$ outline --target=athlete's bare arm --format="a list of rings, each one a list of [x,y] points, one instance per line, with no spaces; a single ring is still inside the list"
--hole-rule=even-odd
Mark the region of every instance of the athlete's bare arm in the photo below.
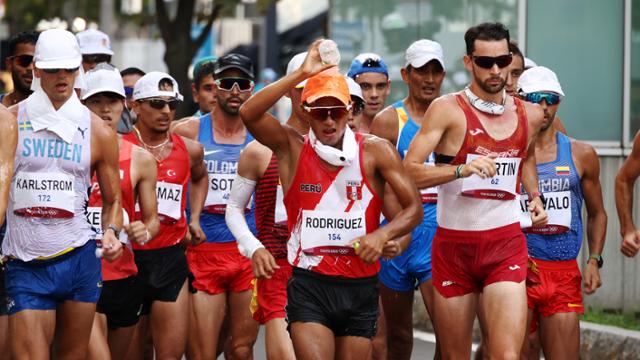
[[[399,131],[399,122],[397,113],[392,106],[388,106],[374,117],[370,130],[370,134],[389,140],[394,146],[397,146],[398,135]]]
[[[599,180],[600,170],[600,166],[598,157],[592,146],[582,142],[572,141],[572,153],[575,159],[574,163],[582,169],[581,182],[582,190],[587,212],[587,235],[589,254],[601,254],[604,247],[607,223],[607,216],[603,202],[601,185]],[[585,293],[590,294],[595,292],[602,285],[598,266],[596,260],[590,259],[583,271],[583,280]]]
[[[133,221],[124,227],[130,241],[133,241],[141,245],[154,238],[158,233],[160,224],[158,219],[157,206],[156,186],[157,178],[157,166],[156,161],[152,154],[140,147],[134,146],[132,151],[131,176],[135,181],[132,185],[137,195],[135,199],[140,206],[141,212],[141,220]]]
[[[170,128],[170,132],[172,132],[192,140],[197,140],[199,133],[200,119],[197,117],[188,117],[172,122]]]
[[[622,238],[621,251],[625,256],[630,257],[635,256],[640,248],[640,231],[637,230],[632,217],[633,195],[633,190],[636,180],[640,174],[640,131],[635,137],[631,154],[627,158],[618,172],[615,183],[615,195],[616,205]]]
[[[539,132],[541,128],[544,117],[544,113],[540,105],[523,102],[527,116],[528,124],[528,138],[529,144],[527,152],[527,157],[523,160],[521,182],[527,194],[538,193],[538,182],[537,169],[535,155],[535,143]],[[529,202],[528,210],[531,214],[532,226],[542,226],[546,224],[548,219],[541,198],[537,197]]]
[[[418,192],[402,165],[400,158],[395,148],[386,140],[373,136],[367,135],[363,147],[363,161],[367,178],[372,184],[378,196],[383,197],[385,184],[388,184],[402,207],[401,211],[386,225],[367,235],[354,239],[352,243],[360,242],[358,254],[364,262],[376,262],[382,254],[383,248],[387,241],[401,237],[408,234],[422,221],[423,213]]]
[[[4,222],[9,196],[9,193],[13,175],[15,154],[17,143],[17,126],[16,117],[5,107],[0,105],[0,137],[3,139],[0,142],[0,227]]]
[[[191,173],[190,188],[190,211],[191,217],[189,226],[189,230],[191,235],[191,242],[195,245],[205,241],[206,237],[200,225],[200,217],[208,191],[208,173],[204,161],[204,149],[202,144],[192,140],[183,138],[190,158],[190,169]]]
[[[245,125],[254,138],[269,148],[276,154],[279,164],[279,169],[284,192],[288,190],[289,182],[294,173],[298,158],[303,142],[303,137],[293,128],[282,124],[274,117],[267,113],[269,109],[299,83],[316,74],[333,66],[329,64],[323,64],[320,58],[318,47],[321,40],[317,40],[309,46],[307,57],[299,69],[271,84],[254,94],[240,107],[240,115]]]
[[[92,172],[95,171],[100,188],[103,206],[102,207],[102,225],[104,230],[102,241],[103,257],[109,261],[113,261],[122,254],[122,244],[116,239],[114,230],[106,228],[113,223],[117,229],[122,229],[122,214],[121,193],[120,189],[118,160],[119,160],[117,136],[115,132],[100,118],[91,112],[91,162]]]

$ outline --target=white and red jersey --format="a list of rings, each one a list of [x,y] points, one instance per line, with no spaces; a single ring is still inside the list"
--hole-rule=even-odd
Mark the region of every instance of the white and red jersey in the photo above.
[[[135,250],[146,250],[164,248],[178,244],[185,236],[187,230],[186,213],[186,193],[191,174],[190,169],[190,157],[185,143],[179,135],[171,134],[172,148],[169,156],[157,163],[157,183],[156,187],[158,207],[158,215],[160,222],[159,234],[145,245],[131,244]],[[124,136],[123,139],[131,142],[136,145],[140,146],[140,142],[133,132]],[[140,213],[136,210],[135,219],[140,220]]]
[[[524,106],[519,99],[514,98],[517,115],[517,127],[509,137],[501,140],[495,140],[488,134],[472,108],[466,101],[461,93],[454,95],[466,118],[466,129],[463,144],[450,164],[455,165],[469,163],[480,155],[496,155],[497,174],[492,178],[482,179],[474,174],[469,177],[455,180],[439,186],[437,216],[437,222],[440,227],[455,230],[477,231],[493,229],[519,222],[519,213],[520,209],[518,199],[522,161],[527,156],[528,134],[528,123]]]
[[[135,198],[133,186],[131,180],[130,174],[133,145],[129,141],[122,140],[119,146],[119,170],[123,215],[123,225],[127,225],[134,216]],[[133,253],[128,243],[126,233],[123,231],[120,235],[120,241],[126,244],[123,248],[123,255],[111,263],[102,258],[102,266],[103,280],[108,281],[122,279],[137,274],[137,267],[134,260]],[[99,185],[95,176],[92,179],[92,184],[87,211],[88,220],[97,231],[97,238],[101,238],[102,234],[101,223],[102,200]]]
[[[351,165],[332,170],[316,154],[306,136],[299,160],[297,170],[292,183],[284,198],[288,221],[289,230],[291,234],[288,243],[288,259],[292,265],[325,275],[349,278],[358,278],[374,276],[378,273],[379,263],[366,264],[356,255],[353,248],[349,243],[355,238],[372,232],[378,228],[382,202],[371,186],[366,178],[362,163],[363,149],[363,135],[357,132],[358,153]]]

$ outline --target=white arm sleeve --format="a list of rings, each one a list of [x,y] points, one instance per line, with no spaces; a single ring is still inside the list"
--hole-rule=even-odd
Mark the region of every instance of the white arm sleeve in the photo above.
[[[238,175],[234,181],[226,208],[225,219],[227,225],[237,241],[239,251],[244,256],[250,259],[256,250],[264,247],[260,241],[255,237],[248,227],[245,217],[244,211],[248,204],[256,186],[256,181],[250,180]]]

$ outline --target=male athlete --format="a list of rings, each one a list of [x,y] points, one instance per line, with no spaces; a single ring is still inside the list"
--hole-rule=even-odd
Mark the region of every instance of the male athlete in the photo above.
[[[240,254],[235,238],[225,222],[225,211],[232,185],[237,173],[237,163],[241,152],[253,138],[246,129],[239,115],[239,107],[251,96],[254,85],[253,65],[250,59],[242,55],[231,53],[217,60],[214,72],[216,88],[215,94],[217,103],[212,112],[201,117],[193,117],[174,125],[174,132],[197,141],[204,146],[206,167],[209,175],[209,187],[203,212],[200,219],[206,238],[204,243],[189,247],[187,252],[190,271],[194,277],[192,284],[192,300],[190,350],[195,356],[207,359],[214,358],[225,314],[225,308],[229,308],[230,356],[243,359],[251,356],[259,325],[252,317],[249,307],[251,301],[253,273],[250,260]],[[255,229],[254,211],[251,204],[246,204],[245,213],[251,228]]]
[[[604,208],[599,177],[599,159],[593,148],[588,144],[573,140],[555,129],[552,124],[564,93],[554,72],[544,67],[538,66],[525,71],[518,81],[519,94],[526,101],[540,105],[544,112],[544,120],[535,145],[539,189],[544,199],[544,207],[548,217],[548,225],[535,227],[528,226],[529,213],[527,207],[526,193],[521,199],[527,245],[530,258],[527,291],[529,320],[540,324],[540,335],[544,353],[547,358],[578,358],[580,344],[579,315],[584,313],[581,291],[581,285],[584,281],[585,293],[592,295],[601,284],[599,269],[604,262],[601,255],[605,239],[607,216]],[[576,260],[579,253],[583,238],[582,213],[583,199],[587,209],[589,257],[582,276]],[[527,353],[526,345],[522,352]]]
[[[413,322],[412,309],[414,289],[419,288],[426,308],[433,323],[433,285],[431,279],[431,243],[437,227],[436,216],[437,188],[420,189],[424,216],[423,221],[412,233],[412,241],[407,250],[399,256],[388,261],[382,261],[380,275],[382,301],[387,322],[389,356],[394,359],[409,359],[412,353],[413,335]],[[440,89],[446,73],[444,63],[443,49],[440,44],[432,40],[422,39],[411,44],[405,54],[405,67],[401,69],[402,78],[408,88],[408,96],[383,110],[374,120],[371,133],[388,140],[397,147],[400,157],[404,158],[412,139],[426,120],[425,113],[433,101],[440,96]],[[425,165],[434,166],[433,154]]]
[[[405,235],[421,221],[421,214],[417,192],[400,165],[398,156],[389,143],[376,137],[353,133],[346,125],[350,103],[350,96],[346,81],[332,65],[323,65],[318,50],[320,39],[310,46],[307,57],[300,68],[254,95],[241,107],[241,117],[256,139],[271,149],[277,158],[287,212],[288,228],[291,234],[288,244],[288,259],[294,271],[288,285],[286,314],[297,359],[338,358],[364,358],[369,356],[378,314],[377,262],[387,241]],[[303,136],[290,126],[282,125],[266,112],[273,104],[303,80],[308,80],[300,98],[310,125],[309,136]],[[403,208],[386,227],[378,228],[385,183],[389,184]]]
[[[432,248],[435,322],[443,358],[470,358],[472,324],[476,314],[478,294],[483,293],[480,314],[489,356],[514,358],[518,356],[524,337],[526,322],[526,298],[525,283],[527,258],[526,243],[519,225],[518,191],[520,180],[530,197],[529,207],[534,225],[542,225],[547,221],[537,187],[534,141],[544,118],[540,108],[507,95],[504,89],[512,56],[509,51],[509,31],[500,23],[484,23],[469,29],[465,35],[467,53],[463,63],[472,76],[471,85],[463,91],[442,97],[431,103],[419,132],[414,138],[405,157],[405,166],[420,189],[438,185],[437,229]],[[424,166],[427,157],[435,151],[436,166]]]
[[[356,81],[361,87],[364,100],[364,109],[358,132],[369,133],[375,116],[382,110],[391,88],[390,81],[388,74],[388,68],[382,57],[376,54],[370,53],[363,53],[355,57],[346,75]]]
[[[124,246],[123,255],[114,262],[102,261],[102,272],[103,286],[92,328],[88,359],[123,359],[131,342],[133,332],[138,321],[142,304],[142,291],[137,275],[138,271],[131,246]],[[157,172],[154,158],[149,152],[126,141],[119,140],[119,163],[120,185],[122,200],[124,232],[120,235],[120,242],[143,244],[155,237],[159,229],[159,222],[157,216],[156,181]],[[125,94],[122,79],[117,69],[107,64],[99,64],[86,74],[87,89],[81,93],[82,101],[93,113],[97,115],[115,132],[124,107]],[[88,207],[88,219],[95,228],[99,228],[101,221],[101,204],[99,184],[93,178]],[[142,220],[134,220],[136,204],[140,209]],[[97,239],[101,239],[101,234],[98,230]]]
[[[143,319],[139,325],[140,335],[130,348],[140,351],[144,348],[140,342],[145,338],[146,326],[149,320],[156,359],[180,359],[185,351],[189,321],[189,300],[187,287],[188,267],[184,249],[180,243],[189,235],[195,242],[205,239],[197,217],[192,217],[188,225],[185,213],[187,188],[189,184],[191,214],[199,214],[206,193],[207,179],[202,145],[168,131],[175,114],[175,110],[182,98],[177,83],[170,75],[159,72],[150,72],[136,82],[133,94],[134,101],[133,108],[139,117],[133,131],[122,138],[152,153],[157,165],[157,179],[156,192],[160,229],[157,236],[144,244],[133,243],[135,261],[138,268],[138,275],[144,294],[142,311]],[[141,220],[140,216],[136,214],[136,220]]]
[[[31,88],[33,67],[33,59],[35,48],[39,33],[34,31],[26,31],[17,34],[10,38],[9,43],[9,56],[6,57],[5,64],[7,71],[11,73],[13,88],[12,92],[5,94],[0,94],[0,102],[4,105],[8,107],[17,103],[27,98],[32,92]]]
[[[122,247],[117,238],[122,227],[122,214],[118,175],[117,135],[80,102],[73,87],[84,88],[84,83],[79,46],[73,34],[65,30],[53,29],[41,33],[35,48],[34,63],[33,93],[24,101],[9,109],[16,116],[19,131],[13,179],[7,214],[7,230],[2,253],[10,258],[6,268],[6,286],[9,299],[9,326],[12,354],[15,359],[30,358],[48,358],[55,333],[56,343],[56,356],[60,358],[85,358],[95,311],[101,288],[101,265],[95,254],[94,230],[87,221],[85,211],[93,171],[102,190],[102,255],[111,262],[121,255]]]

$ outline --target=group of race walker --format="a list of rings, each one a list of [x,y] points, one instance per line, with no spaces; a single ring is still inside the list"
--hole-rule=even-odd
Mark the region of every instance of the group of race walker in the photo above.
[[[584,312],[582,293],[592,294],[601,285],[600,272],[607,221],[599,179],[599,159],[591,145],[569,138],[555,113],[565,95],[555,73],[542,65],[525,69],[525,58],[501,23],[483,23],[466,30],[464,64],[472,80],[464,90],[442,96],[440,91],[446,72],[442,45],[422,38],[408,46],[401,74],[409,95],[385,108],[390,89],[388,66],[380,56],[369,52],[356,56],[345,76],[336,66],[322,61],[317,40],[290,60],[285,76],[254,94],[254,66],[249,58],[234,53],[196,63],[192,91],[200,109],[196,115],[174,122],[175,111],[183,97],[170,74],[127,69],[121,73],[109,64],[112,53],[106,35],[93,29],[76,35],[64,30],[24,33],[12,38],[7,65],[14,81],[14,91],[0,98],[0,217],[7,219],[2,247],[6,304],[0,317],[0,357],[15,359],[214,359],[223,352],[226,359],[251,359],[260,324],[265,325],[266,354],[268,359],[408,359],[412,357],[414,291],[419,290],[436,333],[436,359],[470,359],[474,320],[479,320],[483,340],[477,358],[540,358],[540,346],[548,359],[579,358],[579,314]],[[640,247],[640,236],[632,219],[632,189],[640,170],[640,139],[616,178],[616,199],[623,237],[622,254],[633,257]],[[582,202],[586,207],[588,261],[579,269],[577,259],[583,239]],[[289,119],[276,119],[269,110],[285,96],[292,104]]]

